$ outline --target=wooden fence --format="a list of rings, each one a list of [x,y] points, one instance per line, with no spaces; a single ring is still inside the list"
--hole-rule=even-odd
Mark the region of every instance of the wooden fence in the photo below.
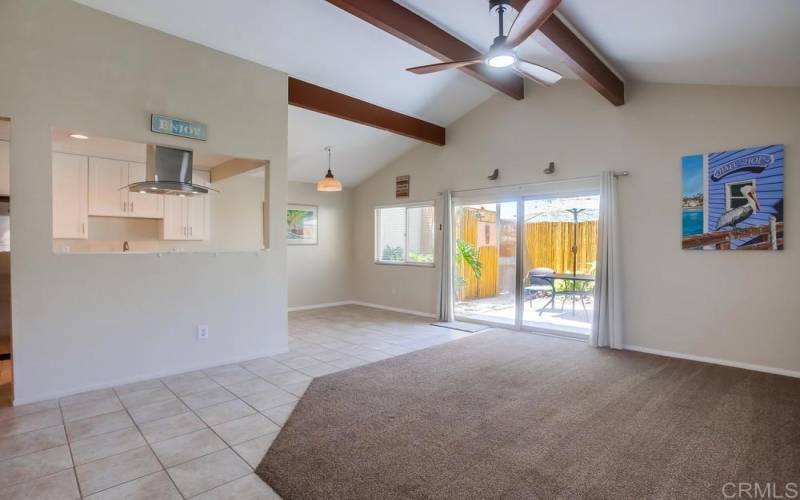
[[[498,291],[500,269],[498,265],[499,260],[509,260],[512,266],[516,248],[513,240],[499,237],[499,244],[478,246],[478,222],[495,222],[494,213],[472,209],[463,209],[457,228],[457,240],[463,240],[476,248],[481,264],[481,276],[479,280],[465,262],[456,262],[456,274],[461,285],[457,289],[457,300],[468,300],[495,296]],[[524,262],[526,272],[535,267],[548,267],[559,273],[572,272],[573,222],[530,222],[525,224],[525,251]],[[590,274],[594,272],[597,247],[597,221],[578,222],[577,233],[577,273],[582,274]],[[498,230],[499,235],[508,230],[515,231],[515,222],[501,222],[501,226]],[[492,214],[491,218],[486,214]]]

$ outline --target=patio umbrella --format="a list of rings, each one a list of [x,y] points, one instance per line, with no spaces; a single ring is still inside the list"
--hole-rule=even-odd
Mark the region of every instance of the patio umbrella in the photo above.
[[[576,197],[572,198],[557,198],[532,201],[532,207],[526,205],[526,222],[535,219],[542,221],[561,222],[573,222],[573,240],[571,248],[572,258],[572,273],[573,279],[577,274],[577,250],[578,223],[598,219],[599,214],[597,197]],[[575,293],[576,281],[572,281],[572,292]],[[573,295],[572,305],[573,315],[575,308],[575,299]]]
[[[597,197],[582,197],[578,198],[558,198],[538,200],[531,200],[534,205],[530,210],[526,205],[526,222],[536,219],[541,221],[558,222],[573,222],[573,243],[571,248],[572,258],[572,273],[575,277],[577,273],[577,231],[579,222],[597,220],[599,215]]]
[[[572,265],[573,277],[577,276],[576,275],[577,251],[577,239],[578,217],[581,213],[587,210],[583,208],[571,208],[565,210],[573,215],[573,243],[571,249],[573,263],[572,261]],[[575,285],[573,282],[573,288]]]

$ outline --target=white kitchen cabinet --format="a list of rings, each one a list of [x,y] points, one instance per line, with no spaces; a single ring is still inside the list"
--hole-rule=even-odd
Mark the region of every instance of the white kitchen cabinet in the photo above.
[[[183,240],[187,239],[186,222],[186,198],[170,195],[164,196],[164,217],[162,223],[162,240]]]
[[[88,211],[88,196],[87,192],[88,160],[87,156],[59,153],[53,153],[52,173],[53,189],[53,238],[62,239],[87,239]]]
[[[89,162],[89,215],[144,218],[163,218],[163,196],[155,194],[132,193],[125,187],[131,183],[145,180],[146,165],[142,163],[102,158],[90,157]]]
[[[134,192],[127,192],[128,199],[127,212],[126,216],[141,218],[162,218],[164,213],[164,196],[160,195]],[[142,182],[146,180],[146,164],[135,162],[128,162],[128,179],[126,185],[138,182]]]
[[[127,215],[128,194],[126,189],[120,189],[128,184],[128,162],[119,160],[91,157],[89,161],[89,215],[96,216],[118,216],[123,217]]]
[[[206,240],[210,239],[210,197],[213,195],[207,194],[187,198],[187,213],[188,239],[193,240]],[[210,172],[194,170],[193,175],[193,183],[210,188]]]
[[[194,240],[198,241],[210,239],[210,194],[187,197],[164,195],[164,216],[162,224],[162,240]],[[205,186],[210,186],[208,171],[193,171],[193,183]]]

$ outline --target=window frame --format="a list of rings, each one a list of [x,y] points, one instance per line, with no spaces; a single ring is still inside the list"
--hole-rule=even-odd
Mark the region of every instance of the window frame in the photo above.
[[[747,202],[747,198],[743,196],[733,196],[732,194],[733,186],[742,186],[749,185],[756,189],[756,179],[754,178],[740,181],[736,181],[730,182],[725,184],[726,196],[726,211],[732,210],[733,206],[732,199],[743,199]]]
[[[433,200],[426,201],[378,205],[373,208],[374,219],[373,263],[377,265],[396,266],[427,267],[435,269],[436,261],[436,250],[437,246],[436,235],[437,222],[436,215],[436,202]],[[408,208],[430,207],[434,210],[433,221],[433,246],[432,250],[433,258],[433,262],[428,263],[424,262],[414,262],[408,261]],[[405,208],[404,255],[404,259],[402,262],[384,261],[379,259],[380,252],[379,248],[380,228],[380,219],[379,214],[382,209],[400,208],[399,207]]]

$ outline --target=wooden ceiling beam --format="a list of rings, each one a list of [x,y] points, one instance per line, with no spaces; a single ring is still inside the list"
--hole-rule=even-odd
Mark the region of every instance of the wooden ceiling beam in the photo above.
[[[557,16],[553,14],[533,35],[534,39],[568,66],[578,76],[617,107],[625,103],[624,83],[598,56],[592,49]],[[529,0],[512,0],[512,5],[518,12],[527,4]]]
[[[439,146],[444,146],[446,133],[445,128],[423,120],[396,112],[356,98],[327,89],[304,81],[289,77],[289,104],[306,109],[342,119],[377,128]]]
[[[392,0],[327,0],[328,2],[365,21],[393,35],[444,62],[474,59],[482,56],[478,51],[415,13]],[[515,99],[520,100],[524,98],[524,86],[522,78],[510,72],[493,72],[484,63],[458,69],[463,72],[485,83]]]

